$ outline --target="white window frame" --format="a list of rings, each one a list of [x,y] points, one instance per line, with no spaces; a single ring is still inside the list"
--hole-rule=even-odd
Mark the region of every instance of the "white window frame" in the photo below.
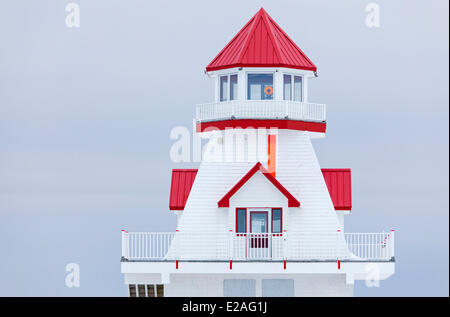
[[[218,84],[219,88],[218,93],[218,101],[221,102],[227,102],[237,100],[239,99],[239,77],[237,71],[236,73],[232,73],[220,75],[218,77]],[[222,86],[221,85],[221,78],[223,77],[227,77],[228,93],[227,100],[220,100]],[[231,76],[234,76],[232,75],[236,75],[237,81],[237,91],[236,95],[237,97],[235,99],[231,100]]]
[[[301,77],[301,100],[295,102],[304,102],[305,98],[304,88],[305,84],[305,76],[303,75],[292,73],[287,72],[283,72],[282,80],[283,78],[282,85],[282,90],[283,94],[282,99],[288,101],[294,101],[294,76]],[[291,100],[285,99],[284,92],[284,75],[288,75],[291,76]]]

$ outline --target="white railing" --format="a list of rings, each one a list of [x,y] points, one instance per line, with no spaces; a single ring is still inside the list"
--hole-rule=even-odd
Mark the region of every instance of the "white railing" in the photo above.
[[[233,234],[231,241],[231,258],[237,260],[281,260],[285,258],[284,251],[286,248],[287,239],[284,238],[287,236],[280,233],[239,233],[237,234]]]
[[[347,246],[350,252],[354,255],[362,259],[390,259],[394,257],[394,231],[386,233],[346,233],[344,234]]]
[[[326,105],[322,104],[279,100],[247,100],[245,101],[234,101],[202,104],[196,105],[196,118],[197,122],[202,122],[235,119],[286,119],[307,121],[322,122],[326,121]]]
[[[122,256],[124,260],[245,260],[332,260],[365,261],[369,260],[382,261],[388,261],[394,258],[394,232],[382,233],[323,233],[319,232],[309,233],[292,233],[289,240],[287,233],[205,233],[201,232],[191,233],[166,233],[132,232],[122,231]]]

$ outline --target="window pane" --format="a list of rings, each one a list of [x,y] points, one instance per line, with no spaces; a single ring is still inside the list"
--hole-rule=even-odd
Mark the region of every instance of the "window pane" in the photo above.
[[[262,288],[262,297],[294,297],[294,279],[263,279],[261,284]]]
[[[282,228],[281,227],[281,209],[273,209],[272,212],[272,232],[275,233],[281,233]]]
[[[294,100],[297,101],[302,101],[302,77],[300,76],[294,76]]]
[[[266,233],[267,231],[267,213],[252,212],[251,215],[251,232],[254,233]]]
[[[223,282],[223,291],[224,297],[256,297],[256,279],[225,279]]]
[[[238,83],[238,76],[236,75],[231,75],[230,78],[230,100],[235,100],[237,99]]]
[[[291,75],[284,75],[284,100],[292,100],[291,93]]]
[[[245,233],[246,231],[246,210],[244,209],[237,209],[237,216],[236,214],[237,220],[236,218],[237,225],[236,232],[239,233]]]
[[[272,100],[274,91],[273,86],[273,74],[248,74],[248,100]]]
[[[228,99],[228,76],[221,76],[220,79],[220,101],[227,101]]]

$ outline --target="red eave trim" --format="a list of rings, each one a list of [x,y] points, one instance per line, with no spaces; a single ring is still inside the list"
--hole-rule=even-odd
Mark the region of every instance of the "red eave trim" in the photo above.
[[[225,69],[240,67],[269,67],[276,68],[280,67],[287,68],[303,70],[317,72],[317,67],[299,66],[287,64],[252,64],[236,63],[234,64],[217,66],[215,67],[206,67],[207,72],[220,70]]]
[[[276,119],[272,120],[244,119],[234,119],[230,120],[226,120],[196,123],[196,132],[204,132],[208,129],[209,130],[213,129],[218,130],[224,130],[227,128],[264,128],[268,129],[273,128],[306,131],[324,133],[326,132],[326,122],[314,122],[291,120],[286,120]]]
[[[260,162],[255,164],[255,165],[238,183],[234,185],[228,193],[220,199],[218,203],[218,207],[229,207],[229,200],[256,172],[261,171],[264,176],[288,199],[288,207],[300,207],[300,202],[277,180],[264,168]]]

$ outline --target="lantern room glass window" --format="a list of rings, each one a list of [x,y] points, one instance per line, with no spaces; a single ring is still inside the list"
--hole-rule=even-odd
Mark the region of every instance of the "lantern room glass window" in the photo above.
[[[273,80],[273,74],[248,74],[247,81],[248,90],[247,91],[247,100],[272,100],[274,95]]]
[[[283,93],[284,97],[283,98],[284,100],[303,101],[302,88],[302,77],[300,76],[291,75],[287,74],[284,74],[283,79]]]
[[[228,76],[221,76],[220,79],[220,101],[227,101],[228,99]]]
[[[235,100],[237,99],[238,87],[238,78],[237,74],[232,74],[234,75],[228,75],[220,76],[220,84],[219,82],[220,90],[220,100],[221,102],[231,100]]]

